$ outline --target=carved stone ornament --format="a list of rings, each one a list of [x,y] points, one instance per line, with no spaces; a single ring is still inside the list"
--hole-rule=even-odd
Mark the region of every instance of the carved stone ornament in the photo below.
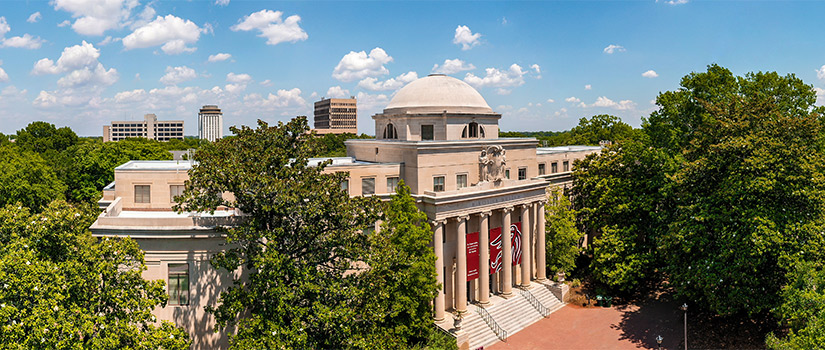
[[[506,160],[505,151],[501,145],[492,145],[483,149],[479,157],[479,170],[480,177],[479,181],[482,183],[489,182],[500,182],[505,176]]]

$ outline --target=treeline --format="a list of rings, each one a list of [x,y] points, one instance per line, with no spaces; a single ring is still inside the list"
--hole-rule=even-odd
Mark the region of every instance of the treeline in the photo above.
[[[601,141],[606,141],[617,142],[632,137],[634,130],[631,126],[623,122],[619,117],[603,114],[593,116],[590,118],[581,118],[578,125],[570,130],[560,131],[517,132],[513,131],[499,133],[499,137],[533,137],[540,141],[539,146],[544,147],[549,147],[571,145],[599,145]]]
[[[792,75],[781,76],[774,72],[736,76],[722,66],[710,65],[706,72],[692,73],[682,78],[680,90],[661,93],[656,100],[659,109],[651,114],[637,132],[576,164],[572,196],[581,230],[595,238],[589,248],[591,274],[597,282],[615,292],[632,293],[646,292],[648,287],[666,281],[675,291],[677,299],[720,315],[744,319],[765,319],[771,317],[790,330],[786,336],[768,335],[767,346],[777,349],[820,348],[825,342],[825,214],[825,127],[822,107],[817,106],[814,88]]]
[[[94,204],[101,196],[101,189],[112,181],[114,168],[130,160],[165,160],[172,159],[169,150],[184,150],[198,147],[202,141],[191,138],[162,142],[141,138],[129,139],[117,142],[102,142],[100,138],[87,138],[79,137],[68,127],[57,128],[50,123],[37,121],[9,136],[0,134],[0,206],[18,203],[35,211],[39,211],[54,200],[64,200],[77,204]]]

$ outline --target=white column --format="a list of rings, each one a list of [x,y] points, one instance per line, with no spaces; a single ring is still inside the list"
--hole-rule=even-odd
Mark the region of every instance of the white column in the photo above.
[[[437,280],[439,287],[437,295],[434,304],[434,318],[436,321],[440,321],[444,319],[445,311],[444,276],[444,250],[443,246],[444,238],[444,220],[431,221],[434,230],[433,242],[434,249],[436,256],[436,262],[435,266],[437,271]]]
[[[484,212],[479,214],[479,295],[479,303],[485,305],[489,303],[489,280],[490,276],[489,271],[490,267],[489,258],[489,236],[488,223],[491,212]]]
[[[542,281],[546,281],[546,234],[545,229],[546,225],[545,210],[545,201],[541,201],[537,203],[537,242],[536,246],[537,250],[536,257],[537,255],[537,280]]]
[[[455,309],[458,312],[465,312],[467,308],[467,274],[466,223],[469,216],[461,216],[457,218],[456,237],[457,237],[456,252],[457,262],[456,277],[455,298],[456,302]]]
[[[522,239],[521,246],[522,250],[521,271],[521,286],[524,288],[530,288],[532,258],[530,253],[531,241],[531,233],[532,229],[530,225],[530,210],[533,204],[527,204],[522,206],[521,210],[522,222]]]
[[[500,271],[501,273],[502,287],[502,293],[504,296],[508,296],[512,295],[512,246],[510,230],[511,222],[511,213],[514,209],[512,208],[504,208],[502,218],[502,247],[504,259],[503,260],[503,265]]]

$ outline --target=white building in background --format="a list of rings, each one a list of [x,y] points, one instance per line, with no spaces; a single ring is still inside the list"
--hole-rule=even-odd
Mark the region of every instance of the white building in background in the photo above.
[[[208,141],[213,142],[222,138],[223,136],[223,114],[217,105],[204,105],[200,110],[198,115],[199,121],[198,123],[199,127],[199,138],[208,140]]]
[[[114,121],[109,125],[103,126],[103,142],[116,141],[128,138],[136,138],[140,137],[160,141],[168,141],[171,139],[184,139],[184,120],[166,121],[158,121],[156,114],[146,114],[143,121]]]

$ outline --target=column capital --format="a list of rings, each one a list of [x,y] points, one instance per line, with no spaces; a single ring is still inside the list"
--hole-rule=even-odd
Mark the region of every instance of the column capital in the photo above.
[[[432,226],[436,226],[440,224],[442,225],[446,224],[447,220],[443,219],[441,220],[431,220],[429,221]]]
[[[493,214],[492,213],[491,211],[484,211],[476,214],[482,217],[489,217]]]
[[[504,211],[502,212],[508,213],[512,212],[514,209],[514,207],[506,207],[502,209]]]
[[[470,217],[470,215],[458,215],[460,216],[456,216],[455,219],[460,222],[463,221],[468,221]]]

